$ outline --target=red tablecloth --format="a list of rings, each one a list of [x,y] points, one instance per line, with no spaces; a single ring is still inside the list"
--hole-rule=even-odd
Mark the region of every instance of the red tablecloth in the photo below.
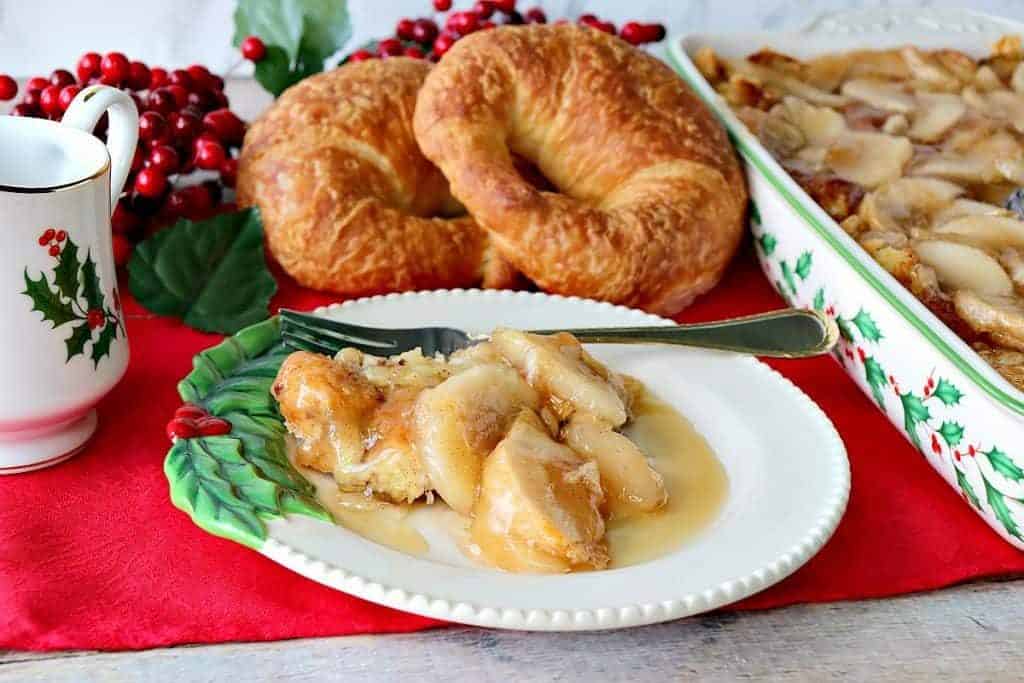
[[[174,385],[190,369],[192,356],[219,338],[187,329],[174,320],[152,316],[130,300],[126,302],[132,358],[127,376],[100,407],[100,428],[85,452],[68,463],[36,473],[0,478],[0,648],[47,650],[73,648],[128,649],[184,643],[274,639],[422,629],[439,623],[380,607],[329,589],[298,576],[246,548],[202,532],[170,504],[161,464],[168,446],[163,427],[179,402]],[[932,589],[970,579],[1024,572],[1024,555],[1003,542],[972,512],[855,387],[831,358],[770,363],[808,393],[833,420],[848,448],[854,481],[848,511],[836,534],[819,555],[786,581],[737,605],[743,609],[760,609],[796,603],[875,597]],[[691,321],[764,311],[782,306],[747,252],[734,264],[723,284],[679,318]],[[300,289],[282,276],[276,304],[304,308],[329,302],[332,298]]]

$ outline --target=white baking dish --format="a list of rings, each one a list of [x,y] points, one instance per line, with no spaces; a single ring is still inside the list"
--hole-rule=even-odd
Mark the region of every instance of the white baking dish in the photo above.
[[[856,244],[842,229],[793,181],[702,77],[688,56],[704,45],[727,57],[743,57],[766,45],[799,58],[859,48],[886,48],[909,44],[925,48],[952,47],[977,57],[989,54],[992,44],[1005,33],[1024,33],[1024,24],[967,11],[926,9],[885,9],[826,15],[799,32],[732,35],[693,35],[671,42],[668,60],[722,118],[744,162],[752,196],[751,223],[762,268],[777,290],[794,305],[824,309],[836,318],[845,335],[835,356],[854,380],[945,479],[1005,540],[1024,550],[1024,394],[1006,381]]]

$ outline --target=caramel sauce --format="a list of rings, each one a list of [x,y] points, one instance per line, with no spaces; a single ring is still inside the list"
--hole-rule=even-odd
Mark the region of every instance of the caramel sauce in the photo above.
[[[624,431],[649,457],[655,469],[662,475],[669,497],[665,506],[653,512],[609,519],[605,536],[611,560],[608,568],[618,568],[650,561],[674,551],[704,530],[714,521],[727,495],[728,481],[725,471],[704,439],[685,418],[669,405],[644,392],[634,408],[634,419]],[[297,469],[315,485],[317,498],[331,513],[339,524],[371,541],[414,556],[426,556],[432,548],[418,528],[427,525],[442,529],[474,564],[484,564],[465,534],[469,521],[450,510],[439,498],[430,504],[395,505],[358,493],[341,493],[330,475],[296,465]],[[527,565],[545,565],[535,557]],[[550,570],[559,571],[553,564]]]

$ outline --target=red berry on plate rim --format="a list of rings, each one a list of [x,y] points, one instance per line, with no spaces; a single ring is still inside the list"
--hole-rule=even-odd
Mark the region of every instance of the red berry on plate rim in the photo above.
[[[126,85],[133,90],[144,90],[149,88],[152,77],[150,70],[145,64],[139,61],[130,62]]]
[[[51,85],[61,88],[74,84],[76,81],[75,76],[65,69],[58,69],[51,73],[50,80]]]
[[[197,425],[194,420],[186,418],[174,418],[167,424],[166,431],[168,438],[173,441],[178,438],[183,438],[185,439],[197,437],[198,433]]]
[[[204,116],[202,122],[204,131],[213,134],[222,142],[230,146],[236,146],[242,143],[245,133],[245,125],[238,116],[228,109],[222,108],[211,111]]]
[[[155,67],[150,70],[150,76],[149,89],[154,90],[163,86],[166,85],[168,77],[168,72],[164,69],[159,67]]]
[[[170,133],[168,124],[164,116],[155,111],[147,111],[140,116],[138,128],[139,134],[139,138],[144,141],[154,143],[164,140]]]
[[[410,18],[401,18],[396,25],[395,35],[402,40],[413,40],[413,31],[416,23]]]
[[[416,21],[413,30],[413,39],[418,42],[424,44],[430,44],[435,40],[438,35],[439,31],[437,24],[433,20],[421,18]]]
[[[452,0],[433,0],[433,5],[435,9],[440,12],[444,12],[450,10],[452,5]]]
[[[8,101],[13,99],[17,94],[18,89],[16,81],[10,75],[0,75],[0,101]]]
[[[218,170],[226,157],[226,153],[223,147],[220,143],[202,139],[199,139],[195,146],[195,163],[198,168],[206,170]]]
[[[266,47],[264,43],[259,37],[251,35],[245,38],[240,45],[241,52],[244,58],[253,62],[258,62],[266,56]]]
[[[210,416],[199,419],[195,423],[196,428],[200,436],[214,436],[225,435],[231,432],[232,427],[230,423],[222,418]]]
[[[147,161],[148,167],[152,168],[166,175],[169,175],[177,171],[179,164],[179,158],[177,153],[174,148],[168,145],[159,145],[153,147],[150,151]]]
[[[378,43],[377,50],[378,55],[382,57],[393,56],[398,56],[402,54],[403,48],[401,41],[393,38],[389,38],[381,41]]]
[[[172,93],[164,87],[149,91],[146,103],[148,110],[164,115],[169,114],[177,108],[177,103]]]
[[[39,102],[41,110],[46,114],[50,116],[55,116],[61,113],[60,102],[60,95],[61,89],[57,86],[52,85],[43,89],[39,95]]]
[[[185,418],[195,420],[197,420],[207,416],[208,414],[206,410],[200,406],[190,403],[185,403],[176,410],[174,414],[175,418]]]

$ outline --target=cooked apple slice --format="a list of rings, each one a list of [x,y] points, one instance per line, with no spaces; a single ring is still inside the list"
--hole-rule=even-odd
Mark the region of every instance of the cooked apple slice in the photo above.
[[[933,239],[917,241],[913,246],[920,261],[934,269],[941,284],[951,290],[970,290],[982,295],[998,295],[1007,296],[1013,292],[1012,283],[996,259],[991,256],[982,249],[957,242]]]
[[[504,364],[486,364],[472,367],[455,375],[436,387],[423,391],[415,403],[414,439],[432,488],[456,513],[469,514],[477,495],[482,462],[505,434],[509,426],[523,408],[540,408],[540,400],[536,392],[510,367]]]
[[[971,215],[962,217],[937,225],[934,229],[935,234],[949,234],[961,236],[971,243],[992,250],[1000,250],[1006,247],[1024,247],[1024,222],[1015,218],[985,215]]]
[[[971,291],[962,290],[956,292],[953,299],[956,312],[976,332],[988,334],[998,344],[1019,350],[1024,350],[1024,304],[1018,296],[987,296]]]
[[[911,78],[927,86],[932,90],[939,90],[947,92],[957,92],[960,88],[960,81],[948,70],[932,59],[930,55],[915,47],[907,46],[900,51],[910,72]]]
[[[906,114],[911,112],[918,106],[914,96],[907,92],[901,84],[893,82],[874,79],[853,79],[844,83],[841,88],[842,94],[865,103],[879,109]]]
[[[958,198],[934,215],[933,221],[936,226],[964,216],[992,216],[1013,217],[1014,213],[993,204],[962,198]]]
[[[602,568],[608,564],[608,553],[603,541],[605,526],[600,510],[603,497],[597,465],[552,439],[536,414],[531,411],[524,411],[516,419],[508,433],[484,462],[480,495],[472,510],[471,538],[488,560],[502,568],[513,571],[568,571],[574,567]]]
[[[567,334],[546,336],[499,328],[492,335],[492,342],[509,362],[524,376],[529,384],[544,395],[550,396],[566,404],[574,411],[593,415],[617,427],[625,423],[629,416],[628,398],[621,378],[590,357],[575,338]]]
[[[572,449],[597,463],[608,509],[614,515],[623,517],[640,512],[648,512],[662,506],[667,500],[667,494],[662,477],[650,464],[640,448],[624,435],[614,431],[607,423],[587,415],[577,414],[572,417],[562,432],[564,440]]]
[[[852,131],[843,134],[829,149],[825,162],[839,177],[872,189],[885,182],[899,178],[913,154],[913,146],[907,138],[891,136],[879,133]]]
[[[913,122],[908,132],[909,137],[914,141],[925,142],[934,142],[938,140],[960,120],[966,111],[966,105],[957,94],[919,92],[916,97],[917,107],[913,114]]]
[[[871,228],[884,232],[898,231],[906,233],[912,228],[925,228],[931,223],[933,214],[947,207],[953,200],[964,192],[963,188],[950,182],[932,178],[922,178],[906,177],[888,182],[866,195],[859,208],[859,215]]]
[[[973,80],[971,83],[976,90],[982,92],[986,92],[1004,87],[1002,82],[994,70],[989,65],[982,65],[976,72]]]
[[[1024,62],[1020,63],[1014,70],[1010,80],[1010,87],[1018,93],[1024,93]]]
[[[998,257],[1000,263],[1004,268],[1014,285],[1018,294],[1024,293],[1024,252],[1012,247],[1001,250]]]

